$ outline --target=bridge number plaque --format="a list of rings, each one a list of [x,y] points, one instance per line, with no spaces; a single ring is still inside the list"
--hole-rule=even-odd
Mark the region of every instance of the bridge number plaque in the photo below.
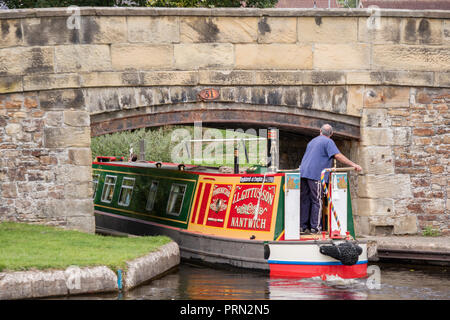
[[[213,100],[214,100],[218,98],[219,96],[219,91],[213,88],[207,88],[202,90],[198,93],[199,100],[200,99],[204,101]]]

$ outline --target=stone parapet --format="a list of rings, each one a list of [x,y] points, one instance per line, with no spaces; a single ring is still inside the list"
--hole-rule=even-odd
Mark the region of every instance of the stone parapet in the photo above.
[[[255,84],[265,84],[269,81],[284,84],[400,85],[407,86],[448,87],[450,45],[448,11],[424,11],[382,10],[376,13],[370,10],[238,9],[83,8],[76,12],[80,20],[79,29],[67,24],[75,12],[56,8],[42,9],[7,10],[0,13],[2,38],[0,45],[0,92],[5,93],[89,86],[145,84],[165,72],[176,74],[191,73],[189,80],[195,84],[225,84],[232,81],[236,84],[249,84],[250,77]],[[235,74],[220,81],[213,73],[222,71]],[[246,73],[248,77],[238,77]]]
[[[97,16],[205,16],[258,17],[264,16],[283,17],[306,17],[310,16],[327,17],[368,17],[374,14],[372,9],[319,9],[289,8],[285,9],[281,8],[274,9],[242,8],[154,8],[132,7],[117,7],[113,8],[105,7],[80,7],[80,15]],[[0,12],[0,19],[19,18],[47,17],[49,16],[56,17],[60,16],[65,17],[69,16],[74,12],[65,8],[39,8],[37,9],[14,9]],[[380,15],[388,17],[423,18],[450,18],[450,13],[446,10],[413,10],[391,9],[380,9]]]

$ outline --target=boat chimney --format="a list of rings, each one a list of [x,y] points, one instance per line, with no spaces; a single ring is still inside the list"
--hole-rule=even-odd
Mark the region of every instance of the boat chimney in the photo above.
[[[278,169],[279,159],[278,134],[278,129],[276,128],[269,128],[268,133],[267,144],[267,155],[268,161],[267,165],[269,173],[270,172],[277,172]]]
[[[140,151],[139,160],[141,161],[145,161],[145,140],[143,139],[141,140],[140,141]]]
[[[239,163],[238,148],[236,147],[234,147],[234,174],[239,174]]]

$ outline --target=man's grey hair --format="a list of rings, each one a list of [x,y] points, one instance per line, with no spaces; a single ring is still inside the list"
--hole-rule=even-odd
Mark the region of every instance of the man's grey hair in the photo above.
[[[324,124],[321,128],[321,133],[326,136],[329,137],[333,134],[333,130],[332,126],[328,124]]]

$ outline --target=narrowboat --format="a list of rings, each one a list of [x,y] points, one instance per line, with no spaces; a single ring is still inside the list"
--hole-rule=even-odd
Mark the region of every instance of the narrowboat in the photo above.
[[[94,200],[96,229],[139,235],[167,235],[179,244],[182,258],[210,264],[219,264],[270,272],[270,277],[318,277],[337,276],[345,279],[366,277],[367,273],[367,243],[355,239],[348,175],[347,169],[332,168],[323,171],[330,174],[329,184],[323,183],[327,193],[322,219],[322,231],[318,234],[300,234],[299,225],[300,195],[300,170],[271,170],[270,166],[257,166],[249,168],[244,172],[234,171],[226,173],[219,168],[139,160],[127,162],[117,158],[99,157],[93,162]]]

